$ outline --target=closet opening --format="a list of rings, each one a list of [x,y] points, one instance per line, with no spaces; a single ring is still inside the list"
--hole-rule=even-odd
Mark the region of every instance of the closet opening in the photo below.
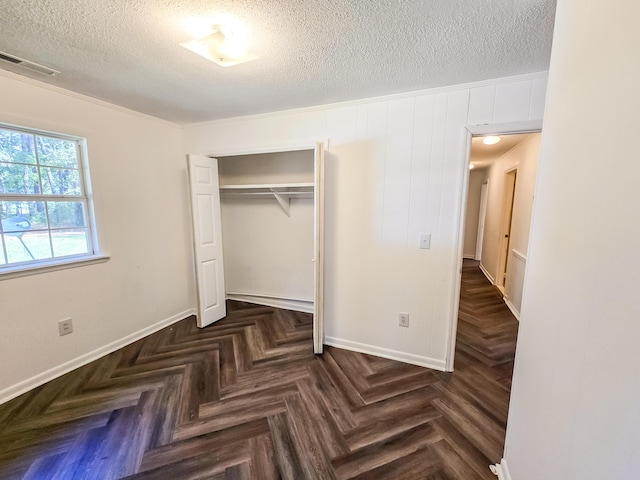
[[[217,155],[213,157],[189,156],[199,304],[199,316],[207,316],[207,307],[207,292],[216,289],[216,294],[209,294],[209,298],[215,298],[220,310],[210,321],[200,323],[205,326],[224,317],[226,313],[221,305],[227,299],[304,312],[313,313],[314,353],[321,353],[323,348],[324,210],[323,202],[324,182],[323,143],[311,147],[295,150]],[[205,258],[198,258],[199,253],[204,254],[213,243],[217,243],[221,253],[208,273],[207,266],[213,263]],[[204,200],[197,193],[203,182],[215,175],[211,182],[214,198]],[[197,175],[197,160],[211,165],[211,175]]]
[[[314,152],[308,150],[288,152],[218,157],[226,298],[276,307],[313,313],[314,295]]]

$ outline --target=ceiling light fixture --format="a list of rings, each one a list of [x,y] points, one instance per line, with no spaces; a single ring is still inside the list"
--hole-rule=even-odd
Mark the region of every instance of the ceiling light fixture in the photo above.
[[[475,168],[475,165],[472,163],[470,163],[469,166],[469,170],[471,170]]]
[[[483,138],[483,143],[486,145],[492,145],[496,144],[501,141],[501,138],[498,136],[487,136]]]
[[[181,46],[207,59],[216,63],[221,66],[226,67],[235,65],[253,60],[259,57],[248,52],[248,37],[243,29],[236,27],[232,28],[224,25],[217,24],[212,26],[207,34],[196,39],[189,41],[180,43]]]

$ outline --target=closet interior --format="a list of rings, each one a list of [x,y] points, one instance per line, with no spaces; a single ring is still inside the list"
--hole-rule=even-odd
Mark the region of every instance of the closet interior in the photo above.
[[[314,313],[315,181],[315,150],[301,150],[296,151],[227,156],[217,156],[219,181],[222,228],[222,241],[224,257],[225,298]]]

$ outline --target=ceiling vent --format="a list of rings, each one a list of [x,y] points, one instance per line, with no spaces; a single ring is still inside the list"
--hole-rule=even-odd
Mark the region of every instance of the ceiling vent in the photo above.
[[[28,69],[35,72],[49,76],[53,76],[60,73],[59,71],[50,68],[18,57],[12,55],[4,52],[0,52],[0,60],[6,62]]]

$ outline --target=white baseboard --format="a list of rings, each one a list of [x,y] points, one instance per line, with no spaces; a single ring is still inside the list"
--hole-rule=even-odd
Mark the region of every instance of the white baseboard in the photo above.
[[[489,273],[483,265],[484,264],[480,263],[479,266],[480,269],[485,276],[491,283],[492,285],[496,285],[496,283],[494,279]]]
[[[226,292],[226,299],[239,301],[278,308],[309,313],[314,313],[314,302],[309,300],[291,299],[262,295],[251,294],[231,292]]]
[[[389,359],[442,371],[445,371],[445,360],[436,359],[383,348],[342,339],[326,336],[324,343],[327,345]]]
[[[0,404],[4,403],[39,386],[115,351],[179,321],[191,315],[195,314],[195,309],[190,309],[179,313],[108,344],[48,370],[0,391]]]
[[[463,259],[468,259],[475,260],[475,255],[469,255],[463,254]]]
[[[492,465],[492,471],[495,470],[494,474],[496,474],[499,480],[512,480],[508,467],[506,460],[503,457],[500,464]]]
[[[505,296],[504,295],[503,299],[506,305],[517,320],[520,321],[520,314],[519,312],[509,299]]]

